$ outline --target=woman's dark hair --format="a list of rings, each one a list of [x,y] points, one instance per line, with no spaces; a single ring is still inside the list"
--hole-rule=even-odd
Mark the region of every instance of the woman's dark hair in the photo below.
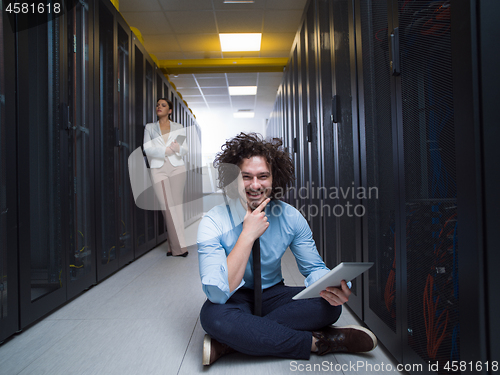
[[[254,156],[261,156],[268,162],[272,176],[272,188],[271,197],[281,199],[284,195],[288,186],[294,181],[294,167],[289,154],[282,147],[283,141],[278,138],[273,138],[269,141],[264,140],[261,134],[253,133],[244,133],[242,132],[235,137],[227,141],[221,148],[222,151],[217,154],[214,161],[214,166],[218,169],[219,177],[219,188],[224,189],[229,186],[235,186],[230,184],[236,180],[237,175],[234,168],[224,168],[224,165],[235,165],[239,167],[244,159],[250,158]],[[228,191],[228,195],[235,199],[237,192]]]
[[[166,98],[159,98],[158,100],[157,98],[157,103],[161,100],[163,100],[167,102],[169,106],[169,110],[170,108],[172,111],[168,116],[169,120],[172,120],[173,110],[174,112],[173,103],[171,101]]]

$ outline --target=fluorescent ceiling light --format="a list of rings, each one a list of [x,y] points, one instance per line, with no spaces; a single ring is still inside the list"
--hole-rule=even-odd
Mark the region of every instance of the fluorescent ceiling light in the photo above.
[[[224,0],[224,4],[228,4],[235,3],[235,4],[240,3],[253,3],[256,1],[252,0]]]
[[[222,52],[249,51],[260,51],[261,45],[261,33],[238,33],[234,34],[226,33],[219,34]]]
[[[233,117],[236,118],[254,118],[254,112],[250,110],[240,110],[237,112],[233,113]]]
[[[256,95],[257,90],[257,86],[229,86],[229,95],[234,96],[252,95]]]

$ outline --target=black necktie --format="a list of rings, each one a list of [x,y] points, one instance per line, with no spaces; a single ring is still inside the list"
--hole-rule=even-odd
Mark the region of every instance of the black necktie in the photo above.
[[[254,289],[254,315],[258,316],[262,316],[262,293],[261,270],[260,247],[260,240],[259,238],[255,240],[252,248],[253,260]]]

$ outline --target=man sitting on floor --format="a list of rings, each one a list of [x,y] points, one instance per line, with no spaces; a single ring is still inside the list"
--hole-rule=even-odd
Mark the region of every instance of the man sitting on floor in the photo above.
[[[288,246],[295,257],[299,270],[306,277],[304,285],[309,286],[329,271],[319,255],[307,222],[298,210],[276,198],[290,186],[294,178],[294,169],[289,154],[283,150],[281,140],[266,141],[254,133],[241,133],[223,146],[214,163],[218,170],[220,187],[227,190],[229,197],[225,205],[216,206],[205,215],[199,226],[197,239],[201,282],[208,298],[200,311],[200,322],[206,333],[203,351],[203,365],[210,365],[223,355],[234,351],[257,356],[272,356],[294,359],[309,359],[311,351],[321,355],[334,352],[367,352],[377,347],[377,339],[371,331],[360,326],[330,327],[340,316],[343,304],[348,301],[351,291],[344,280],[340,287],[329,287],[320,293],[322,298],[291,300],[303,287],[289,287],[284,285],[281,270],[281,259]],[[254,263],[251,255],[253,243],[260,238],[262,299],[262,316],[253,315],[254,303]]]

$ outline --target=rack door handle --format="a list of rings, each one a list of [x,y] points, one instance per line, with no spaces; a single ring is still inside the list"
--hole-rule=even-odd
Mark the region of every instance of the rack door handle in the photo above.
[[[391,63],[392,71],[392,75],[396,76],[400,75],[400,64],[399,43],[399,27],[395,28],[391,34],[391,39],[392,59]]]

